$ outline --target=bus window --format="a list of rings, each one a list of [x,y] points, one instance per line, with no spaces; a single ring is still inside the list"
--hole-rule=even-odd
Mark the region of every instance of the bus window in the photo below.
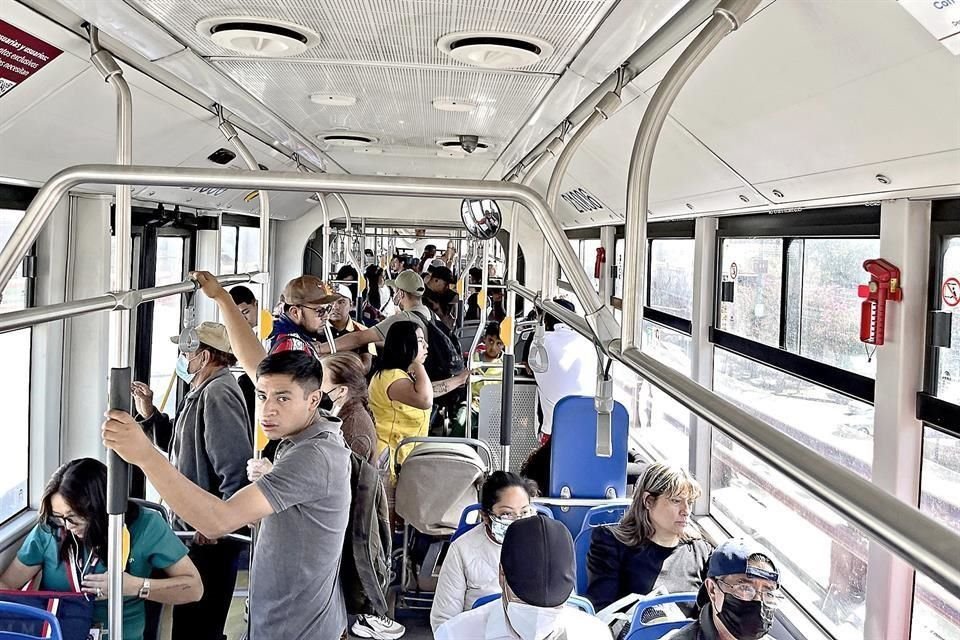
[[[150,387],[155,392],[155,401],[159,409],[172,417],[176,414],[177,394],[172,391],[165,407],[159,407],[161,401],[173,375],[178,354],[178,346],[170,342],[170,337],[179,334],[181,330],[181,296],[171,296],[155,300],[152,339]],[[156,287],[179,282],[184,279],[184,251],[185,241],[183,237],[159,236],[157,242]]]
[[[782,584],[792,597],[835,637],[841,640],[864,640],[865,593],[868,551],[868,541],[863,533],[769,465],[764,464],[721,432],[715,432],[711,478],[711,515],[733,535],[748,535],[767,547],[780,562]]]
[[[721,277],[724,282],[734,281],[734,298],[732,302],[720,302],[719,329],[772,346],[779,346],[780,336],[781,291],[783,238],[748,239],[734,238],[723,240],[721,251]]]
[[[27,507],[28,462],[29,458],[29,409],[32,329],[24,329],[0,334],[0,352],[4,355],[5,365],[0,376],[0,401],[4,409],[4,427],[5,439],[0,458],[0,522],[6,521]],[[27,308],[29,282],[18,269],[3,291],[0,314]],[[5,244],[23,215],[24,211],[0,209],[0,247]]]
[[[220,258],[220,275],[237,273],[237,253],[238,227],[234,226],[223,225],[221,228],[221,234],[220,241],[221,245]]]
[[[653,308],[683,319],[690,320],[693,312],[694,252],[694,239],[654,239],[650,246],[650,275],[648,305]]]

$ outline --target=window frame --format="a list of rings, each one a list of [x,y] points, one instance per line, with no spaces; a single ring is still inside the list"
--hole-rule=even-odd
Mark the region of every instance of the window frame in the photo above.
[[[947,240],[952,237],[960,237],[960,198],[934,201],[931,206],[931,230],[930,271],[928,298],[927,350],[924,367],[924,388],[917,396],[916,418],[931,427],[953,436],[960,437],[960,406],[944,400],[937,395],[937,388],[939,372],[939,348],[930,344],[931,330],[934,312],[941,310],[941,287],[944,274],[943,269]],[[960,350],[960,344],[953,347]]]
[[[0,527],[6,527],[31,510],[33,495],[31,488],[32,469],[31,462],[34,456],[31,455],[35,437],[33,425],[33,406],[31,400],[33,389],[32,384],[34,377],[33,364],[33,351],[34,333],[32,325],[29,329],[29,359],[27,363],[27,430],[27,463],[26,501],[23,507],[0,521]],[[38,192],[36,188],[0,183],[0,208],[10,210],[25,212],[31,202]],[[33,242],[20,266],[21,273],[25,280],[24,309],[36,306],[37,269],[37,245]]]
[[[854,399],[873,404],[875,379],[786,350],[786,327],[788,314],[789,250],[794,241],[809,239],[878,239],[880,235],[880,206],[878,204],[824,209],[819,211],[803,211],[801,215],[793,216],[789,213],[752,215],[720,218],[718,222],[717,237],[713,319],[709,332],[712,344],[728,351]],[[723,279],[723,241],[730,239],[748,239],[777,238],[783,239],[781,251],[781,290],[778,347],[774,347],[749,338],[719,329],[721,312],[721,290]]]

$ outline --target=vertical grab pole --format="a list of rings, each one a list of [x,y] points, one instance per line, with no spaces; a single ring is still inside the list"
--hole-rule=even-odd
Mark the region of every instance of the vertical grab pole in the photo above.
[[[478,298],[478,306],[480,310],[480,318],[478,328],[467,355],[467,365],[470,370],[468,377],[467,402],[465,437],[471,437],[472,431],[472,385],[470,381],[473,357],[478,345],[488,318],[487,308],[488,292],[488,273],[490,257],[489,247],[492,240],[481,241],[482,251],[482,265],[481,288]],[[501,460],[501,469],[503,464]]]
[[[107,511],[108,515],[108,570],[110,577],[108,605],[108,625],[111,638],[123,638],[123,530],[129,492],[129,465],[114,452],[107,452],[108,479]],[[111,53],[100,47],[98,28],[89,25],[91,62],[115,91],[117,100],[117,165],[132,165],[132,95],[120,68]],[[130,327],[130,306],[124,305],[111,314],[111,336],[114,341],[115,361],[111,369],[109,407],[131,412]],[[131,287],[132,242],[131,205],[131,187],[121,185],[116,188],[114,228],[116,238],[115,271],[112,287],[116,291],[129,291]]]
[[[259,206],[260,214],[259,218],[260,230],[259,244],[260,266],[259,271],[264,273],[260,298],[261,302],[261,310],[271,311],[270,303],[271,297],[269,272],[270,246],[270,204],[269,195],[266,190],[259,190]],[[228,141],[231,142],[249,169],[256,171],[260,168],[255,158],[244,143],[240,139],[238,133],[231,123],[225,120],[222,113],[222,107],[218,107],[219,129]]]
[[[502,467],[506,470],[510,470],[510,449],[512,441],[515,364],[516,320],[516,292],[508,288],[506,295],[506,331],[502,331],[505,344],[503,360],[501,398],[501,418],[500,441],[503,459]],[[518,232],[519,226],[518,208],[515,203],[511,207],[510,225],[509,229],[508,272],[505,283],[517,281],[519,246]],[[555,138],[533,164],[520,182],[524,185],[529,185],[546,164],[554,157],[563,143],[562,138]]]

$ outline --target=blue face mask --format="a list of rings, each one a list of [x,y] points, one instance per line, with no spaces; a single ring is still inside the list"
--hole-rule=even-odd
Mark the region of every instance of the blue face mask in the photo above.
[[[191,384],[197,373],[190,373],[188,369],[189,365],[189,361],[184,354],[180,354],[177,360],[175,372],[177,376],[187,384]]]

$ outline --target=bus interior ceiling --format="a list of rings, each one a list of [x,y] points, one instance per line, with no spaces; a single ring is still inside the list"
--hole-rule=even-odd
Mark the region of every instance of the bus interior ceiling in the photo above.
[[[934,36],[908,9],[906,0],[762,0],[750,17],[706,58],[673,102],[654,154],[650,188],[643,351],[767,421],[774,427],[960,532],[960,381],[960,318],[942,320],[960,301],[960,35]],[[116,162],[116,96],[92,63],[85,21],[100,29],[102,46],[115,55],[133,92],[133,165],[247,170],[219,128],[221,112],[265,171],[485,180],[507,179],[536,160],[528,155],[552,134],[570,113],[681,10],[707,18],[717,2],[614,0],[415,0],[286,2],[174,0],[0,0],[0,48],[26,33],[50,58],[13,80],[0,73],[0,240],[6,241],[38,188],[67,166]],[[787,635],[798,638],[960,640],[960,600],[919,573],[915,590],[894,584],[915,575],[852,524],[722,433],[705,435],[704,422],[620,362],[613,364],[615,397],[631,415],[631,445],[647,456],[689,464],[707,491],[697,510],[709,535],[748,532],[782,553],[793,578]],[[428,239],[442,249],[451,236],[466,250],[458,199],[344,194],[348,214],[333,198],[308,192],[270,191],[270,264],[259,265],[259,199],[252,189],[134,185],[133,282],[145,286],[179,283],[191,268],[238,274],[266,266],[273,298],[308,265],[318,274],[325,220],[337,242],[360,240],[361,249],[398,247],[417,257]],[[82,456],[104,457],[98,434],[113,346],[107,314],[93,314],[0,335],[10,445],[0,457],[0,537],[6,562],[33,520],[44,483],[60,463]],[[554,214],[585,271],[619,320],[624,292],[626,203],[633,142],[648,104],[670,69],[703,26],[676,32],[676,41],[618,90],[622,103],[581,145],[563,176]],[[72,189],[39,234],[26,269],[9,281],[1,312],[101,295],[110,289],[113,186],[88,184]],[[893,375],[888,354],[873,358],[858,339],[862,261],[890,255],[907,262],[898,265],[927,303],[911,310],[913,320],[933,314],[926,342],[898,352],[916,380]],[[154,388],[171,380],[184,303],[174,298],[156,302],[140,332],[151,344],[134,347]],[[302,50],[290,57],[229,49],[211,35],[212,21],[229,15],[243,22],[274,21],[302,33]],[[526,287],[574,298],[567,277],[544,283],[545,233],[523,207],[501,202],[505,230],[515,211]],[[527,38],[513,69],[467,63],[444,44],[475,34]],[[545,195],[555,163],[550,158],[529,186]],[[196,296],[199,319],[216,318],[215,304]],[[496,254],[499,276],[506,276],[504,240]],[[892,429],[880,406],[899,410]],[[916,1],[948,12],[957,3]],[[893,321],[887,328],[895,337],[909,333]]]

